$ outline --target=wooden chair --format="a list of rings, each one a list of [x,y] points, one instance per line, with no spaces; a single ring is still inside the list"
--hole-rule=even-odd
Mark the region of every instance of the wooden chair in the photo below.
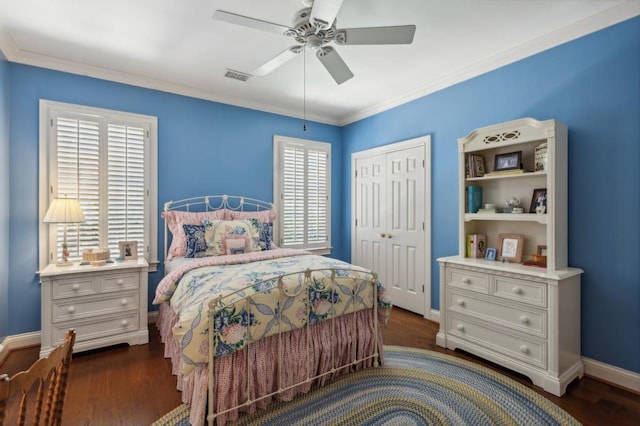
[[[33,425],[61,425],[63,405],[67,386],[67,380],[74,342],[76,336],[74,330],[69,330],[65,336],[65,341],[51,352],[48,357],[37,360],[27,371],[20,372],[9,378],[6,374],[0,376],[0,425],[4,425],[6,415],[9,399],[19,398],[18,425],[24,426],[28,411],[33,418]],[[37,383],[37,392],[33,392],[33,387]],[[44,401],[45,393],[46,387],[46,402]]]

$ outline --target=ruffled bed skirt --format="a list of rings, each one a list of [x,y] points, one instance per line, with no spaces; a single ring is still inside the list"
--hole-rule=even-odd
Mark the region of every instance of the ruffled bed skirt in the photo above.
[[[371,310],[362,310],[310,327],[308,335],[306,328],[268,337],[254,343],[249,347],[227,356],[216,359],[215,364],[216,387],[215,392],[215,402],[218,412],[237,405],[247,400],[247,376],[250,376],[249,398],[253,399],[292,385],[303,383],[275,396],[256,402],[241,411],[252,412],[265,408],[275,399],[286,401],[293,399],[296,394],[308,392],[313,384],[304,382],[307,378],[331,371],[333,367],[351,363],[354,348],[358,359],[370,354],[375,344],[373,320]],[[177,387],[182,393],[182,401],[190,406],[190,423],[194,426],[200,426],[205,423],[206,417],[208,379],[208,366],[200,365],[189,375],[183,377],[180,350],[171,331],[178,319],[169,305],[161,304],[156,324],[165,345],[164,355],[172,360],[172,371],[177,377]],[[374,365],[371,359],[352,366],[342,368],[315,381],[322,386],[336,376]],[[238,411],[234,410],[218,417],[216,423],[221,424],[238,418]],[[383,348],[381,329],[379,324],[377,341],[380,364],[382,364]],[[277,360],[281,357],[280,350],[283,355],[283,364],[280,372]],[[307,335],[312,340],[309,344],[312,356],[308,356]]]

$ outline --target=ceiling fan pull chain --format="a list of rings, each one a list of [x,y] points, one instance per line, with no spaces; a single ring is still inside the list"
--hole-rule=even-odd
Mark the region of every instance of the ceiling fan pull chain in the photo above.
[[[306,126],[306,46],[303,46],[303,130],[305,133],[307,129]]]

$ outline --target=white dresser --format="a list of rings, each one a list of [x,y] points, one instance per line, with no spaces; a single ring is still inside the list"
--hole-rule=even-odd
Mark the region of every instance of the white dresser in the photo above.
[[[148,283],[148,263],[143,259],[108,264],[99,267],[74,265],[69,267],[58,267],[54,264],[49,265],[40,272],[41,288],[41,345],[40,358],[48,355],[54,347],[63,341],[65,332],[72,327],[76,332],[76,341],[74,347],[74,353],[121,343],[127,343],[131,345],[148,343],[147,305]]]
[[[555,395],[560,396],[565,393],[566,387],[572,380],[583,375],[583,366],[580,356],[580,277],[582,269],[568,268],[551,272],[537,271],[521,265],[506,265],[481,259],[468,259],[454,256],[440,259],[441,311],[446,313],[441,318],[440,331],[437,336],[437,345],[452,349],[462,349],[528,376],[534,384]]]
[[[529,117],[474,130],[458,141],[459,154],[458,217],[458,256],[440,258],[440,328],[436,341],[438,345],[451,349],[460,348],[528,376],[535,384],[560,397],[570,382],[584,373],[580,355],[580,278],[583,270],[568,267],[568,131],[566,126],[554,120],[538,121]],[[466,248],[469,241],[484,241],[487,256],[482,256],[481,250]],[[482,202],[479,209],[470,195],[481,194]],[[518,159],[507,167],[500,160],[506,158]],[[520,201],[521,210],[511,209],[512,200]],[[542,192],[545,209],[537,208]]]

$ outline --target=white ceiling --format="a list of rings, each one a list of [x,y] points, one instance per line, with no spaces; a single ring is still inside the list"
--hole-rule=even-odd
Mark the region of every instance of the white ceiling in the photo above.
[[[640,0],[345,0],[337,16],[337,28],[347,28],[415,24],[417,28],[412,45],[334,46],[356,76],[338,86],[312,52],[307,53],[305,91],[302,54],[267,75],[241,82],[223,77],[227,69],[250,72],[295,43],[288,37],[213,20],[211,15],[218,9],[287,26],[296,12],[303,7],[299,0],[0,0],[0,50],[9,61],[55,69],[297,117],[303,116],[303,95],[306,90],[306,118],[339,125],[352,122],[640,14]]]

